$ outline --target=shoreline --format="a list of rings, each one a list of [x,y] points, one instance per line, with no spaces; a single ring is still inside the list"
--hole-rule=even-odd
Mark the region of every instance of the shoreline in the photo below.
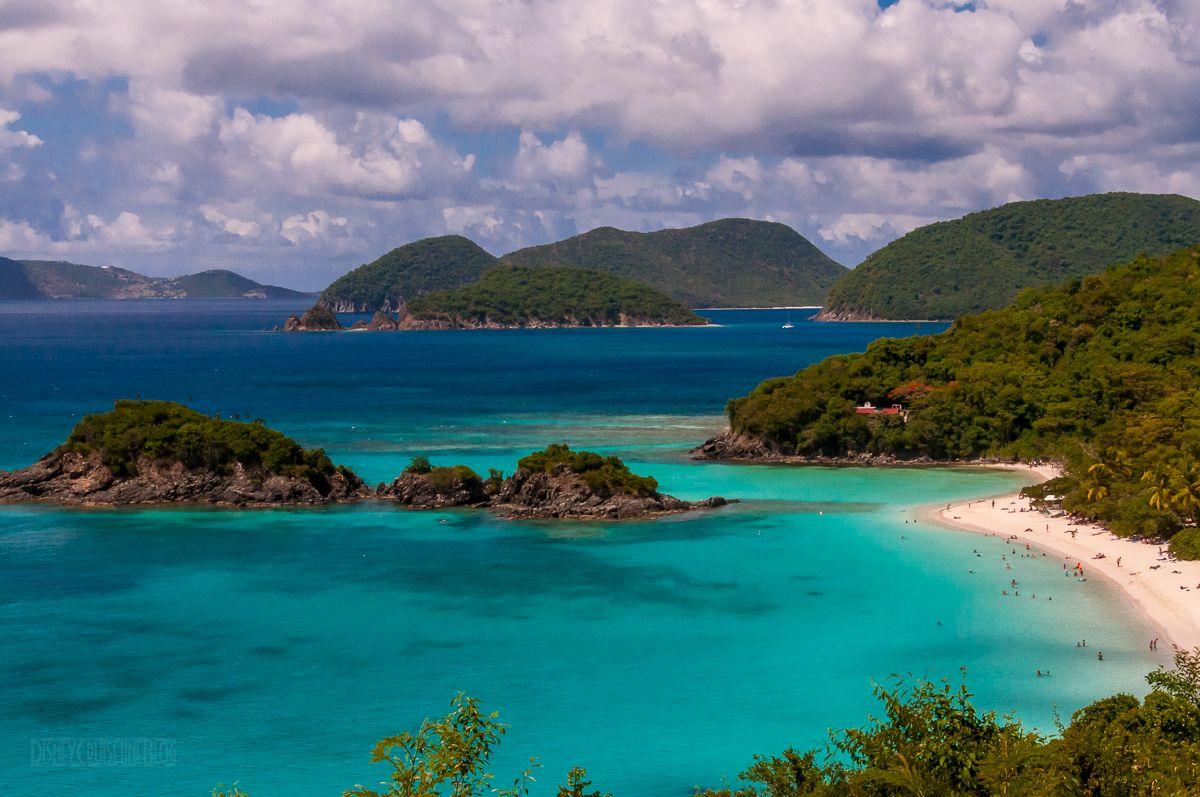
[[[918,517],[947,528],[984,535],[1012,538],[1053,555],[1073,568],[1078,562],[1087,578],[1099,577],[1110,583],[1142,618],[1160,633],[1159,650],[1165,642],[1189,650],[1200,645],[1200,561],[1175,561],[1159,557],[1160,548],[1165,552],[1167,547],[1120,538],[1098,525],[1074,522],[1070,516],[1053,517],[1053,513],[1031,509],[1030,501],[1016,493],[979,497],[942,506],[924,506],[917,509]],[[1033,484],[1052,478],[1058,472],[1051,466],[1005,465],[984,465],[1025,473]]]

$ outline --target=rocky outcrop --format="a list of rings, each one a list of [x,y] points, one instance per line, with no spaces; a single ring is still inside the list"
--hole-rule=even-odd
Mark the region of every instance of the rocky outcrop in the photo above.
[[[521,468],[502,482],[488,504],[491,509],[511,518],[627,519],[662,515],[723,506],[730,502],[723,498],[714,497],[701,501],[690,502],[656,492],[649,495],[639,495],[623,492],[599,493],[592,489],[582,477],[562,465],[550,472],[534,472]]]
[[[466,506],[484,506],[490,500],[484,482],[468,468],[460,466],[451,468],[438,468],[426,473],[406,471],[388,485],[380,484],[375,492],[379,497],[392,500],[399,504],[416,509],[433,509]]]
[[[320,305],[315,305],[298,317],[294,315],[289,317],[286,321],[283,328],[285,332],[331,331],[337,331],[343,329],[334,312],[328,308]]]
[[[95,455],[54,451],[25,469],[9,472],[0,471],[0,504],[39,502],[86,506],[116,506],[162,504],[197,504],[239,506],[313,505],[357,500],[369,494],[359,478],[346,469],[315,477],[312,481],[259,470],[249,470],[236,463],[227,474],[188,469],[181,463],[156,462],[146,457],[138,459],[132,475],[118,476]]]
[[[549,519],[627,519],[649,517],[723,506],[731,502],[719,497],[690,502],[656,492],[648,495],[638,495],[626,492],[597,492],[579,475],[562,466],[548,472],[519,469],[505,480],[495,477],[484,480],[464,465],[451,468],[437,468],[425,473],[406,471],[390,484],[377,486],[376,495],[413,509],[438,509],[456,507],[488,508],[508,518]]]
[[[396,319],[386,312],[377,310],[369,321],[360,320],[355,322],[351,327],[351,330],[358,331],[393,331],[399,329],[399,325]]]
[[[994,457],[980,457],[969,459],[937,459],[922,455],[907,457],[889,453],[852,452],[836,456],[797,453],[794,449],[776,444],[750,435],[740,434],[727,430],[690,450],[693,459],[738,462],[752,464],[780,464],[846,466],[936,466],[1003,465],[1029,464],[1025,461],[1016,458]]]

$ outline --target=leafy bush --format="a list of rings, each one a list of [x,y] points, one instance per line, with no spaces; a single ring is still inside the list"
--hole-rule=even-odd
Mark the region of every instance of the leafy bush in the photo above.
[[[1010,308],[960,318],[942,335],[876,340],[862,353],[830,357],[789,377],[768,380],[727,406],[731,429],[801,455],[844,456],[863,453],[956,460],[986,456],[1060,459],[1067,465],[1066,477],[1053,486],[1067,510],[1107,523],[1117,534],[1165,537],[1200,520],[1200,302],[1200,247],[1160,257],[1140,257],[1128,264],[1057,287],[1026,290]],[[852,408],[866,400],[885,407],[902,394],[908,417],[857,415]]]
[[[427,471],[427,478],[430,484],[439,490],[449,490],[460,486],[483,485],[483,479],[471,469],[463,464],[449,467],[435,467]]]
[[[687,307],[648,285],[595,271],[563,267],[538,267],[498,266],[489,270],[475,283],[452,290],[434,292],[409,302],[408,309],[414,317],[424,320],[445,319],[516,326],[540,323],[570,323],[582,326],[617,325],[627,318],[634,323],[704,324],[704,320],[690,311]]]
[[[966,687],[920,681],[874,690],[884,710],[864,726],[831,733],[830,746],[822,753],[789,749],[776,756],[756,757],[735,788],[697,790],[695,797],[1020,797],[1120,797],[1200,794],[1200,650],[1175,651],[1175,669],[1160,668],[1146,677],[1152,692],[1143,700],[1120,694],[1097,701],[1075,713],[1058,738],[1048,738],[1026,731],[1019,721],[975,708]],[[391,770],[382,792],[358,786],[344,792],[345,797],[485,797],[527,797],[538,764],[536,759],[505,788],[495,788],[489,761],[507,729],[494,713],[485,713],[474,699],[459,694],[445,718],[424,720],[417,730],[381,739],[372,750],[371,763],[385,763]],[[572,768],[557,797],[610,797],[593,790],[583,768]],[[217,787],[213,797],[247,797],[242,791]]]
[[[571,472],[579,475],[593,492],[606,497],[615,493],[623,493],[646,497],[656,494],[659,485],[654,478],[635,475],[619,458],[586,451],[573,451],[565,444],[552,444],[545,449],[531,454],[519,460],[518,467],[535,472],[551,472],[559,466],[564,466]]]
[[[412,458],[404,470],[405,473],[424,474],[429,473],[432,469],[431,463],[427,457],[423,455],[417,455]]]
[[[289,437],[269,428],[260,420],[246,423],[207,416],[177,403],[165,401],[118,400],[112,411],[85,416],[75,427],[59,450],[98,455],[103,463],[116,475],[127,476],[136,472],[137,461],[142,457],[161,462],[181,462],[186,468],[228,473],[238,462],[245,468],[318,481],[337,471],[322,449],[306,450]]]
[[[1200,560],[1200,528],[1189,528],[1180,531],[1170,538],[1169,551],[1181,560]]]

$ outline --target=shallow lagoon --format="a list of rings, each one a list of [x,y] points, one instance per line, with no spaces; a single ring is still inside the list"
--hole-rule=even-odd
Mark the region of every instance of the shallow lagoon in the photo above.
[[[22,466],[63,436],[77,416],[127,394],[180,399],[206,410],[258,415],[377,481],[394,475],[412,455],[507,469],[530,448],[558,439],[616,451],[682,498],[721,494],[746,500],[722,511],[647,523],[510,523],[477,512],[417,513],[376,505],[313,511],[70,511],[16,507],[0,511],[0,685],[0,767],[11,790],[111,794],[205,794],[216,782],[237,780],[254,795],[331,795],[386,774],[366,763],[372,741],[441,711],[456,690],[478,695],[512,725],[496,762],[503,777],[538,755],[544,794],[575,764],[586,765],[597,784],[623,797],[686,794],[692,785],[734,777],[754,753],[822,743],[826,727],[860,723],[871,708],[870,685],[895,673],[957,678],[964,665],[980,701],[1050,730],[1053,717],[1117,689],[1136,691],[1154,662],[1144,651],[1141,624],[1103,584],[1063,579],[1057,560],[1013,556],[1000,540],[908,523],[914,506],[1012,489],[1021,478],[995,471],[746,467],[690,462],[682,452],[719,427],[723,399],[831,352],[859,349],[878,334],[910,334],[912,325],[815,325],[780,331],[782,313],[718,313],[722,329],[283,336],[262,332],[287,308],[276,306],[69,303],[76,306],[0,304],[0,366],[16,377],[0,387],[0,467]],[[32,738],[172,738],[174,766],[83,768],[32,765]],[[1015,576],[1022,597],[1000,594]]]

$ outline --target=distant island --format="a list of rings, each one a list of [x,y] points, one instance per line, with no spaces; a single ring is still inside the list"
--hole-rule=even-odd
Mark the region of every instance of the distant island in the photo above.
[[[113,266],[98,267],[59,261],[19,261],[0,257],[0,299],[287,299],[303,298],[309,294],[290,289],[258,283],[231,271],[218,269],[178,277],[160,278],[147,276]]]
[[[351,329],[373,331],[642,326],[698,326],[708,322],[660,291],[640,283],[590,270],[566,267],[546,267],[534,268],[500,265],[487,270],[478,281],[456,289],[429,293],[400,306],[397,316],[378,310],[370,321],[357,321]],[[319,304],[302,315],[290,317],[284,325],[284,331],[329,331],[343,328],[331,309]]]
[[[496,470],[485,480],[465,466],[435,467],[419,456],[391,484],[381,484],[372,492],[350,468],[334,465],[321,449],[304,449],[294,440],[256,420],[248,422],[205,415],[175,402],[150,400],[118,400],[111,411],[85,416],[74,428],[65,442],[25,469],[0,473],[0,504],[35,503],[99,507],[175,504],[251,507],[331,504],[371,499],[385,500],[416,509],[459,507],[487,508],[509,518],[619,519],[660,515],[723,506],[729,502],[718,497],[691,503],[660,493],[655,479],[634,474],[620,459],[555,444],[520,459],[517,470],[506,479]]]
[[[848,271],[790,227],[776,222],[729,218],[682,229],[667,229],[643,233],[602,227],[559,242],[517,250],[503,257],[501,263],[528,266],[566,265],[592,269],[643,282],[658,289],[690,307],[761,307],[822,305],[831,286]]]
[[[829,288],[846,270],[784,224],[744,219],[724,219],[689,228],[640,233],[604,227],[556,243],[522,249],[498,259],[465,237],[453,235],[422,239],[397,248],[333,281],[319,296],[318,305],[340,313],[395,313],[430,293],[465,287],[479,280],[493,266],[584,268],[643,283],[690,307],[796,306],[821,304]]]
[[[862,353],[830,357],[789,377],[768,380],[728,405],[729,431],[696,449],[700,458],[766,461],[883,463],[1053,459],[1064,463],[1066,473],[1029,493],[1038,498],[1054,496],[1069,513],[1102,523],[1119,535],[1171,539],[1171,549],[1181,558],[1200,558],[1200,336],[1200,246],[1161,257],[1143,256],[1098,275],[1072,279],[1060,287],[1028,289],[1009,308],[959,318],[948,332],[933,336],[876,340]]]
[[[464,286],[479,279],[483,272],[497,263],[498,259],[467,238],[456,234],[419,240],[392,250],[371,262],[358,267],[334,281],[320,294],[317,305],[341,313],[395,312],[402,308],[406,303],[431,292]]]
[[[836,321],[950,319],[1008,305],[1022,288],[1057,284],[1066,279],[1096,273],[1140,254],[1163,254],[1200,243],[1200,202],[1183,196],[1124,193],[1110,193],[1060,199],[1016,202],[956,219],[919,227],[875,252],[833,284],[818,319]]]

